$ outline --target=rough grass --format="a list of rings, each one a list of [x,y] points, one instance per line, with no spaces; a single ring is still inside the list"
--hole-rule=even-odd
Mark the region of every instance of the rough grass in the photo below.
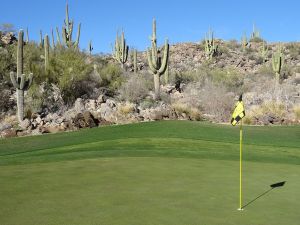
[[[210,224],[214,225],[245,224],[249,225],[256,224],[297,224],[300,219],[298,210],[300,206],[299,181],[300,167],[300,127],[245,127],[244,164],[244,205],[265,191],[271,183],[287,180],[286,186],[272,191],[245,208],[244,212],[238,212],[238,152],[239,131],[237,127],[196,122],[176,121],[166,121],[97,128],[69,133],[9,139],[0,141],[0,224],[154,224]]]

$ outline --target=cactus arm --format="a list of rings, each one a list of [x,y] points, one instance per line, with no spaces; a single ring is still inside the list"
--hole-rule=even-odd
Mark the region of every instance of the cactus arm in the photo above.
[[[16,80],[15,73],[14,72],[10,72],[10,78],[12,83],[14,87],[14,88],[19,89],[19,86]]]
[[[30,73],[25,86],[25,88],[24,86],[25,90],[28,90],[32,84],[33,80],[33,73]]]
[[[63,44],[66,45],[67,45],[67,36],[66,29],[64,26],[62,29],[62,36]]]
[[[28,26],[26,29],[26,43],[29,43],[29,35]]]
[[[19,78],[23,73],[23,42],[24,44],[23,40],[24,34],[23,30],[20,30],[18,36],[18,40],[17,57],[17,78]]]
[[[59,31],[58,27],[56,27],[56,36],[57,42],[60,46],[61,44],[61,43]]]
[[[163,57],[161,66],[159,70],[158,71],[158,72],[161,76],[165,71],[167,69],[167,65],[169,52],[169,48],[168,39],[166,39],[165,42]]]
[[[78,28],[76,42],[75,41],[75,46],[78,47],[80,38],[81,24],[82,23],[79,23]]]
[[[20,80],[20,88],[18,89],[23,90],[24,90],[24,89],[26,82],[26,78],[25,74],[22,74]]]
[[[151,52],[149,48],[148,47],[147,53],[147,57],[150,70],[155,74],[157,73],[157,69],[156,68],[153,64],[153,61],[151,56]]]
[[[52,43],[53,50],[55,47],[55,42],[53,29],[51,29]]]

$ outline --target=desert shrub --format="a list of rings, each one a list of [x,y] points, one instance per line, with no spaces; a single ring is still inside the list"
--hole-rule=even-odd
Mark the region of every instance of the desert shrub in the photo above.
[[[177,102],[172,104],[172,108],[174,109],[176,113],[180,115],[185,114],[192,120],[194,120],[198,121],[202,120],[202,114],[200,110],[196,107],[192,106],[187,103],[183,103]]]
[[[152,98],[150,97],[148,97],[144,99],[140,102],[140,107],[143,109],[145,109],[153,107],[156,105],[156,101]]]
[[[0,102],[0,112],[5,112],[9,110],[9,109],[13,107],[14,103],[10,98],[12,93],[8,86],[7,86],[2,83],[0,83],[0,97],[1,95]]]
[[[34,81],[36,84],[40,84],[45,81],[48,81],[48,78],[49,78],[45,72],[43,54],[44,56],[44,51],[37,44],[33,42],[30,42],[24,46],[24,73],[26,74],[33,73],[34,77]],[[50,80],[49,80],[50,83],[52,81]]]
[[[285,117],[287,113],[286,107],[285,106],[282,102],[278,102],[274,101],[270,100],[272,101],[266,101],[259,105],[254,106],[249,110],[247,112],[244,121],[247,124],[255,124],[256,122],[263,123],[267,123],[266,119],[269,115],[273,118],[277,118],[281,119]]]
[[[295,119],[298,121],[300,121],[300,105],[296,105],[298,106],[294,106],[293,110]]]
[[[284,104],[280,102],[270,101],[266,102],[265,102],[257,108],[256,114],[260,115],[264,115],[271,114],[278,117],[282,118],[286,113],[287,112]]]
[[[49,63],[48,79],[58,85],[62,93],[63,98],[66,103],[72,103],[75,99],[79,97],[87,91],[80,83],[85,80],[89,79],[89,75],[93,69],[92,65],[85,62],[85,55],[73,49],[62,49],[54,55],[56,57],[51,57]]]
[[[133,113],[135,110],[135,105],[131,103],[127,102],[123,103],[119,105],[118,106],[118,112],[122,114],[123,115],[128,115],[129,113]]]
[[[16,71],[16,61],[14,57],[15,52],[14,54],[15,47],[13,45],[9,46],[5,47],[7,48],[1,47],[0,48],[0,81],[5,82],[9,82],[10,84],[10,79],[9,75],[11,71]]]
[[[136,75],[133,74],[129,76],[129,77],[121,86],[119,90],[119,96],[121,100],[125,100],[131,102],[138,102],[145,98],[149,93],[151,86],[152,88],[150,80],[145,78],[146,77],[140,74]]]
[[[123,75],[122,77],[122,72],[121,68],[117,65],[113,63],[108,63],[99,68],[99,73],[101,78],[100,85],[101,86],[107,87],[114,92],[119,88],[124,80],[125,80]]]
[[[237,40],[229,40],[229,41],[224,44],[228,47],[226,48],[228,48],[232,50],[235,50],[239,48],[240,46],[240,45]]]
[[[211,81],[207,80],[206,82],[202,83],[196,83],[187,85],[185,89],[185,97],[184,101],[201,110],[208,118],[218,122],[229,122],[231,114],[234,103],[234,96],[235,96],[232,92],[228,92],[226,87],[221,84],[216,84]]]
[[[26,95],[25,102],[26,100],[25,109],[25,115],[27,111],[28,112],[31,112],[26,114],[35,113],[39,113],[43,110],[42,109],[44,98],[45,97],[41,91],[41,89],[39,85],[35,83],[33,83],[28,91]]]
[[[286,49],[289,53],[289,54],[292,59],[298,59],[298,57],[300,54],[300,45],[297,43],[289,43],[291,44],[287,44],[285,47]]]
[[[211,81],[217,85],[222,85],[229,89],[235,89],[242,86],[243,85],[243,81],[244,75],[239,72],[239,71],[232,67],[228,67],[223,69],[215,68],[211,70],[209,70],[207,75],[211,80]]]
[[[250,39],[250,42],[259,43],[264,42],[264,40],[262,38],[258,37],[254,37]]]
[[[274,76],[274,72],[272,68],[271,64],[264,64],[260,67],[259,68],[257,72],[257,74],[265,75]]]

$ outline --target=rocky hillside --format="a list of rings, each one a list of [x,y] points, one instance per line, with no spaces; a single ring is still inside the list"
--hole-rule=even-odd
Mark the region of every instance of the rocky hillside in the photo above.
[[[239,94],[243,93],[247,111],[246,123],[263,125],[276,124],[296,124],[300,122],[300,43],[286,43],[282,44],[284,63],[281,71],[279,88],[275,90],[275,76],[272,67],[272,57],[279,47],[277,43],[265,45],[260,41],[251,42],[244,48],[236,41],[230,41],[216,40],[218,50],[212,59],[207,58],[204,43],[180,43],[170,46],[169,69],[168,81],[162,75],[161,94],[160,100],[153,100],[153,75],[149,73],[146,52],[139,52],[137,57],[139,73],[133,74],[133,60],[131,56],[122,70],[110,55],[102,56],[70,52],[63,50],[57,51],[52,61],[59,60],[55,63],[51,64],[48,73],[42,72],[43,58],[38,56],[44,52],[32,43],[26,47],[25,58],[28,54],[34,62],[25,62],[25,68],[33,68],[37,74],[34,81],[34,88],[26,93],[26,118],[22,123],[18,123],[16,116],[16,94],[7,77],[8,71],[15,68],[15,64],[7,65],[8,56],[9,52],[14,52],[16,43],[15,38],[7,34],[1,37],[2,43],[0,50],[1,59],[0,72],[0,91],[2,96],[0,113],[0,133],[2,137],[6,137],[57,132],[104,125],[166,119],[207,120],[214,122],[228,122],[236,98]],[[77,60],[84,60],[84,68],[78,68],[78,61],[63,63],[58,71],[57,64],[73,58]],[[13,53],[11,57],[12,63],[14,59]],[[72,79],[79,79],[72,83]],[[65,76],[64,81],[60,76]]]

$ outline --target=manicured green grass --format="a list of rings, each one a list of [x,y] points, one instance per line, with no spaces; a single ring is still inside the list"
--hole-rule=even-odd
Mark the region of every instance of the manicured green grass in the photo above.
[[[241,212],[237,211],[239,190],[239,131],[238,127],[186,121],[164,121],[158,122],[106,127],[59,134],[0,140],[0,224],[8,225],[13,224],[114,224],[202,224],[219,225],[242,224],[248,225],[283,224],[297,224],[300,220],[299,210],[300,206],[300,127],[244,127],[244,205],[268,189],[270,184],[283,180],[287,181],[285,186],[271,191],[248,206]]]

